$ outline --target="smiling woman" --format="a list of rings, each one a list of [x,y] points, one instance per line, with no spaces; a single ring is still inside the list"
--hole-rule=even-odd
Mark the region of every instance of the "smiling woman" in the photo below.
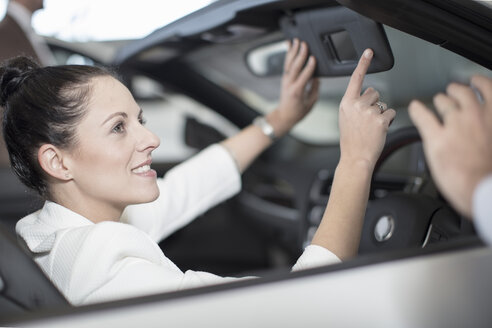
[[[82,155],[94,152],[108,170],[103,178],[96,171],[59,179],[46,174],[50,184],[73,184],[82,177],[89,180],[83,190],[92,191],[97,178],[109,182],[107,200],[123,193],[110,183],[141,178],[138,174],[156,170],[160,197],[152,203],[129,205],[118,222],[109,221],[94,223],[71,209],[51,201],[38,212],[21,219],[17,227],[19,241],[26,240],[35,260],[72,304],[77,305],[154,293],[159,295],[78,308],[50,311],[2,318],[4,294],[17,302],[17,294],[31,296],[33,277],[15,266],[17,257],[4,250],[0,267],[4,289],[0,291],[0,325],[57,327],[99,325],[123,327],[142,322],[157,327],[175,322],[182,326],[235,326],[295,326],[308,322],[321,326],[413,326],[490,326],[492,315],[487,305],[492,303],[492,251],[480,246],[470,223],[456,214],[442,196],[428,172],[431,157],[424,158],[420,143],[401,149],[404,159],[389,167],[381,166],[370,179],[371,170],[355,157],[370,149],[369,165],[385,137],[384,119],[392,112],[374,104],[381,99],[399,113],[391,128],[410,122],[407,105],[414,96],[431,109],[432,96],[451,81],[468,82],[473,70],[490,70],[492,31],[489,25],[490,9],[473,0],[397,0],[391,1],[335,0],[223,0],[119,50],[114,62],[131,92],[143,77],[155,83],[152,92],[132,93],[150,124],[136,123],[140,110],[129,103],[99,110],[113,110],[92,126],[99,142],[88,150],[89,141],[72,146],[75,151],[84,146],[83,153],[71,154],[93,167]],[[340,112],[338,107],[350,77],[323,78],[319,90],[318,113],[325,116],[304,117],[317,124],[306,127],[310,137],[330,129],[334,138],[300,139],[301,133],[281,138],[241,175],[227,147],[220,140],[241,130],[252,138],[240,150],[271,145],[269,135],[280,138],[278,115],[288,108],[277,105],[280,82],[292,97],[299,71],[287,64],[277,79],[252,77],[243,63],[247,50],[266,42],[286,39],[277,23],[282,16],[290,20],[298,14],[342,4],[368,6],[362,13],[385,25],[396,64],[390,71],[366,76],[364,85],[354,77]],[[199,154],[187,161],[158,159],[154,150],[150,167],[135,148],[129,161],[127,141],[151,126],[161,137],[161,148],[169,153],[169,138],[160,133],[178,121],[163,119],[168,108],[185,107],[192,102],[201,106],[180,137]],[[354,251],[356,238],[344,238],[344,234],[358,232],[361,220],[360,210],[367,199],[367,180],[373,181],[362,233],[361,256],[343,264],[288,274],[308,243],[307,252],[318,252],[312,259],[334,254],[347,259]],[[178,289],[231,280],[186,269],[203,270],[221,276],[261,275],[266,278],[179,292]],[[207,109],[237,129],[220,135],[208,121],[199,119]],[[241,192],[191,221],[211,198],[232,194],[241,187]],[[404,138],[390,138],[386,150],[416,139],[404,129],[390,135]],[[347,250],[328,245],[326,240],[337,241],[324,232],[313,239],[317,227],[337,235]],[[22,289],[14,292],[2,269],[10,269]],[[308,103],[314,93],[302,93],[305,99],[287,97],[283,104]],[[88,102],[83,120],[93,118],[96,102]],[[107,88],[106,96],[124,96],[110,78],[112,88]],[[460,156],[470,163],[485,156],[483,152],[473,156]],[[475,65],[465,58],[485,58],[486,65]],[[94,79],[90,95],[97,95],[100,77]],[[260,114],[263,128],[249,124]],[[442,153],[432,150],[445,165],[450,163]],[[477,5],[478,11],[461,10],[466,4]],[[460,113],[444,109],[448,118]],[[360,95],[368,86],[376,87],[381,95],[371,89]],[[342,229],[327,229],[329,221]],[[13,94],[0,95],[9,102]],[[38,322],[19,322],[34,317]],[[117,164],[106,152],[121,160]],[[191,102],[176,101],[189,96]],[[258,29],[266,34],[249,34]],[[205,188],[216,182],[217,189]],[[5,196],[2,203],[13,203]]]
[[[39,192],[46,200],[42,209],[23,218],[16,224],[16,232],[24,240],[39,265],[72,304],[83,304],[226,282],[233,279],[197,271],[182,271],[163,254],[157,243],[207,210],[237,193],[241,186],[241,174],[275,139],[283,136],[311,110],[318,97],[319,81],[313,77],[317,60],[310,55],[307,44],[295,38],[286,53],[279,106],[261,120],[261,126],[254,122],[235,135],[217,144],[212,145],[170,171],[162,178],[156,179],[156,172],[150,168],[152,151],[159,146],[159,139],[145,127],[142,111],[127,88],[108,71],[99,67],[70,65],[41,67],[25,57],[14,58],[0,68],[1,105],[5,110],[3,124],[4,136],[14,171],[25,184]],[[356,256],[372,171],[384,143],[388,127],[395,114],[393,109],[382,111],[378,107],[379,93],[371,88],[361,93],[363,79],[373,57],[373,51],[367,49],[361,58],[340,105],[341,146],[342,154],[333,183],[331,197],[318,231],[292,269],[298,270],[336,262]]]
[[[78,125],[76,131],[75,151],[71,146],[66,149],[58,149],[48,144],[43,145],[38,152],[41,166],[45,172],[67,182],[58,185],[52,190],[55,201],[96,222],[103,221],[112,218],[117,221],[128,204],[146,203],[155,200],[159,194],[156,182],[156,171],[150,170],[151,152],[159,146],[159,139],[143,126],[144,121],[142,112],[127,89],[117,80],[110,76],[94,77],[91,86],[91,99],[89,108]]]

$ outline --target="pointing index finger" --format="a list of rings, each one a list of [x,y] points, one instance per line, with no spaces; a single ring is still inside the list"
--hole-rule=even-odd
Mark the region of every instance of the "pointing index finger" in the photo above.
[[[360,96],[365,75],[371,62],[373,55],[373,51],[370,49],[366,49],[360,59],[357,66],[351,76],[350,81],[346,90],[345,95],[351,98],[355,98]]]

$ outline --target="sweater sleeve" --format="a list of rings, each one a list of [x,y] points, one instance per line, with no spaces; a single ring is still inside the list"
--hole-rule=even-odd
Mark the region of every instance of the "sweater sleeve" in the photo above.
[[[133,225],[146,232],[156,241],[160,241],[187,224],[202,213],[239,192],[241,188],[241,177],[234,160],[226,149],[219,144],[215,144],[202,151],[188,160],[170,170],[163,179],[158,179],[160,194],[159,198],[152,203],[128,206],[123,215],[121,221]]]
[[[244,279],[251,279],[252,277],[237,278],[231,277],[222,277],[211,273],[189,270],[184,273],[161,266],[143,259],[127,258],[122,260],[117,264],[119,268],[118,274],[113,276],[104,284],[85,297],[73,302],[74,305],[84,305],[136,297],[176,291],[186,289],[226,283]]]
[[[189,270],[183,273],[177,266],[164,255],[156,243],[151,239],[149,235],[132,226],[114,222],[103,222],[94,225],[70,229],[60,234],[49,256],[50,265],[46,271],[52,280],[72,304],[79,305],[109,301],[127,298],[173,291],[235,281],[242,279],[250,279],[254,277],[223,277],[205,272]],[[300,270],[322,265],[339,262],[338,258],[327,250],[319,246],[312,245],[307,247],[292,270]]]
[[[60,234],[54,248],[50,253],[49,266],[47,270],[47,274],[73,305],[89,304],[160,293],[214,284],[224,283],[240,279],[231,277],[222,277],[209,273],[189,270],[184,273],[170,260],[164,255],[156,243],[151,239],[149,235],[130,225],[113,222],[104,222],[89,226],[70,229]]]
[[[323,247],[316,245],[308,245],[293,267],[291,271],[297,271],[317,267],[332,264],[340,263],[341,261],[335,254]]]
[[[183,273],[166,258],[161,261],[147,257],[131,256],[133,257],[112,257],[112,267],[106,267],[108,279],[92,292],[76,299],[75,304],[87,304],[152,294],[175,291],[243,280],[256,278],[252,276],[238,278],[234,277],[222,277],[206,272],[189,270]],[[292,270],[297,271],[341,262],[333,253],[319,246],[309,245]]]

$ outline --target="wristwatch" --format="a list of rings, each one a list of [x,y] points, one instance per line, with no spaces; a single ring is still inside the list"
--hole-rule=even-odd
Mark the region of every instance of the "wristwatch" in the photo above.
[[[253,120],[252,124],[259,127],[264,134],[272,140],[270,141],[275,141],[277,138],[274,133],[274,129],[264,116],[258,116]]]

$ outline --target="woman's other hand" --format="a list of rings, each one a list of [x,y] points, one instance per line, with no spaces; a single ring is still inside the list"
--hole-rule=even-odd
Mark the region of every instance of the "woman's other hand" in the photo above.
[[[380,101],[378,92],[374,88],[369,88],[361,95],[362,87],[365,75],[373,57],[373,51],[370,49],[366,49],[351,77],[349,84],[340,104],[339,115],[340,142],[341,154],[340,163],[349,163],[354,164],[359,163],[367,166],[372,170],[383,148],[388,128],[397,113],[392,109],[386,109],[386,104]]]
[[[319,92],[319,80],[312,77],[316,66],[316,61],[314,56],[308,56],[308,48],[307,44],[296,39],[289,43],[289,46],[284,63],[284,73],[282,79],[279,105],[276,110],[267,115],[267,119],[274,128],[275,136],[282,136],[285,134],[311,110],[318,98]]]
[[[321,246],[329,250],[343,260],[353,257],[357,254],[369,192],[370,184],[374,166],[382,150],[389,125],[395,115],[395,111],[391,109],[386,109],[386,105],[379,101],[379,93],[370,87],[361,95],[362,86],[364,78],[373,56],[372,50],[366,49],[351,77],[349,84],[340,105],[339,118],[341,157],[335,172],[327,207],[320,225],[313,239],[312,244]]]
[[[308,60],[308,48],[306,43],[295,39],[289,46],[284,65],[284,74],[282,79],[281,94],[278,108],[266,115],[267,122],[273,127],[275,137],[280,137],[284,135],[299,121],[309,112],[318,98],[319,82],[317,79],[311,79],[316,65],[314,57],[310,56]],[[223,141],[222,144],[230,153],[234,159],[240,172],[243,172],[262,151],[272,144],[273,140],[268,136],[257,126],[253,124],[245,128],[238,134]]]

